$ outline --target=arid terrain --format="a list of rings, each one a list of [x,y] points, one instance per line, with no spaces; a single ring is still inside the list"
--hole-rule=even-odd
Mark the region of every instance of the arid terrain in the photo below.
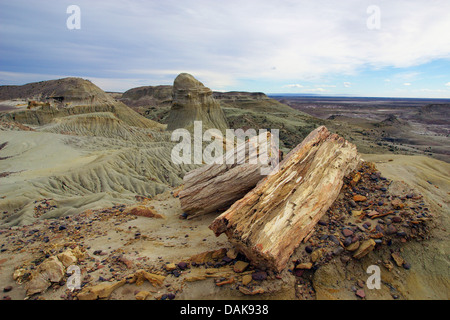
[[[327,299],[401,299],[450,299],[450,226],[449,101],[340,98],[269,97],[263,93],[235,92],[221,93],[212,91],[190,75],[180,74],[174,82],[174,86],[140,87],[121,93],[106,93],[88,80],[70,78],[0,88],[0,284],[3,299],[93,300],[98,299],[275,299],[298,300]],[[239,129],[280,129],[280,150],[287,157],[314,130],[321,126],[355,145],[360,157],[357,168],[344,177],[336,199],[297,247],[282,272],[262,267],[234,247],[225,234],[216,237],[209,227],[221,212],[215,212],[188,219],[180,200],[186,174],[202,165],[174,164],[170,156],[175,143],[171,139],[171,129],[191,128],[193,120],[199,120],[211,127]],[[379,266],[381,274],[381,289],[372,289],[367,286],[368,266]],[[80,287],[71,290],[72,276],[69,266],[76,266],[80,273]],[[310,198],[317,196],[318,190],[311,190]]]
[[[346,124],[354,128],[359,128],[361,133],[381,146],[387,147],[390,152],[404,154],[418,154],[427,155],[448,162],[450,161],[449,139],[450,135],[450,101],[446,99],[426,99],[376,98],[332,97],[311,97],[275,96],[273,98],[296,109],[318,118]]]

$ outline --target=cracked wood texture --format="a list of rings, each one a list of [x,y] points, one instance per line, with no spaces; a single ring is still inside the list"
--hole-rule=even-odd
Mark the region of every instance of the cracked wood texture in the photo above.
[[[235,203],[230,208],[215,219],[209,227],[218,236],[223,233],[227,235],[231,243],[235,245],[236,249],[246,255],[251,261],[253,265],[263,268],[268,268],[280,272],[285,268],[291,255],[301,242],[305,238],[336,199],[343,184],[343,178],[355,169],[359,162],[359,156],[355,146],[336,134],[331,134],[323,125],[312,132],[293,150],[286,157],[280,165],[279,171],[261,180],[256,187]]]
[[[263,133],[258,136],[252,137],[244,143],[241,143],[224,155],[222,164],[212,164],[206,165],[191,171],[184,176],[184,186],[179,195],[182,210],[187,214],[188,219],[205,214],[216,212],[222,212],[229,208],[233,203],[241,198],[257,185],[257,183],[265,177],[260,171],[263,170],[270,172],[272,167],[275,167],[278,163],[278,155],[272,156],[277,149],[273,149],[275,142],[270,133]],[[241,152],[245,160],[240,163],[236,161]],[[249,144],[251,144],[256,152],[250,152]],[[266,156],[268,161],[262,161]],[[267,140],[267,144],[263,143]]]

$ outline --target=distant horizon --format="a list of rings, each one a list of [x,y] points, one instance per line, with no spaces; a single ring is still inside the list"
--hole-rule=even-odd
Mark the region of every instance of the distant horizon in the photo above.
[[[296,97],[325,98],[354,98],[377,99],[390,99],[413,100],[442,100],[450,102],[450,98],[438,98],[431,97],[433,98],[425,97],[403,97],[399,96],[395,97],[381,96],[359,96],[348,94],[344,94],[340,95],[338,94],[334,95],[316,94],[309,94],[287,93],[266,93],[267,96],[272,97],[281,96],[279,97],[288,96]]]
[[[332,98],[369,99],[393,99],[416,100],[442,100],[446,102],[449,101],[450,103],[450,98],[428,97],[413,97],[391,96],[362,96],[350,94],[333,94],[335,95],[315,93],[317,94],[309,93],[297,93],[279,92],[269,93],[261,91],[230,90],[228,91],[218,90],[214,90],[210,88],[213,92],[222,93],[240,92],[255,93],[262,93],[269,97],[294,97],[317,98]],[[88,78],[84,77],[66,76],[67,77],[54,78],[46,80],[41,80],[33,81],[21,84],[0,84],[0,87],[5,86],[23,86],[28,84],[48,81],[65,79],[66,78],[78,78],[90,81],[97,86],[102,90],[107,93],[117,93],[122,94],[129,90],[141,87],[171,86],[174,84],[144,85],[130,88],[126,90],[122,91],[114,91],[106,90],[97,85],[96,83]]]

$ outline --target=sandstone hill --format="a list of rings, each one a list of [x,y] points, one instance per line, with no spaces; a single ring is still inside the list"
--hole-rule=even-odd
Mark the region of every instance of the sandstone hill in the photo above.
[[[228,127],[227,121],[219,103],[213,97],[213,92],[190,74],[182,73],[175,78],[173,89],[173,100],[171,109],[167,118],[168,130],[173,130],[181,128],[193,129],[194,121],[203,121],[203,129],[215,128],[224,132]]]
[[[450,112],[450,104],[430,104],[420,108],[416,115],[413,117],[422,121],[428,124],[450,125],[450,121],[448,116]]]
[[[24,104],[19,105],[10,112],[1,115],[2,119],[10,120],[25,124],[36,125],[42,125],[50,123],[54,119],[72,115],[101,112],[111,112],[119,119],[131,126],[146,128],[153,128],[159,130],[164,129],[164,126],[152,120],[144,118],[122,103],[115,100],[91,82],[80,78],[65,78],[63,79],[53,80],[27,84],[22,86],[0,86],[0,104],[13,100],[23,100]]]
[[[163,85],[159,86],[145,86],[141,87],[133,88],[125,92],[121,95],[119,100],[124,103],[128,106],[134,109],[139,112],[145,112],[145,108],[158,107],[170,107],[172,103],[173,86],[169,85]]]
[[[212,97],[208,97],[208,101],[215,100],[220,106],[224,113],[229,128],[234,129],[242,129],[246,130],[250,128],[257,130],[262,129],[280,129],[281,150],[287,152],[299,143],[313,130],[321,125],[327,124],[327,121],[319,119],[296,110],[269,97],[263,93],[257,92],[213,92]],[[182,117],[174,111],[179,105],[172,100],[169,105],[169,99],[168,91],[170,86],[158,87],[142,87],[129,90],[122,96],[121,101],[148,118],[168,125],[169,129],[173,129],[177,126],[168,124],[171,122],[174,123],[176,117]],[[171,104],[175,104],[171,117]],[[195,87],[196,82],[191,80]]]

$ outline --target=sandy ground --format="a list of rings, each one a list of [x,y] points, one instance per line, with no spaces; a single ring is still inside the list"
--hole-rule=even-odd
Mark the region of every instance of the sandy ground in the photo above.
[[[0,181],[0,207],[3,213],[12,216],[6,224],[26,224],[31,223],[36,219],[34,210],[35,202],[44,199],[55,199],[59,204],[57,209],[53,211],[54,216],[68,214],[78,213],[89,208],[100,208],[110,206],[118,202],[113,194],[101,193],[86,193],[82,190],[65,194],[61,188],[62,182],[58,181],[58,177],[65,176],[81,171],[90,165],[95,165],[105,153],[93,151],[89,152],[68,143],[69,136],[42,132],[4,131],[1,135],[1,141],[8,144],[2,149],[1,154],[5,159],[0,161],[0,172],[11,173]],[[120,199],[125,202],[126,194]],[[1,224],[5,223],[4,219]]]
[[[277,277],[271,276],[261,283],[253,280],[254,285],[264,288],[265,294],[254,296],[245,295],[235,288],[242,280],[243,274],[236,274],[228,265],[218,269],[190,268],[182,272],[176,277],[164,270],[166,264],[187,261],[194,255],[223,248],[231,249],[225,236],[216,237],[207,227],[216,216],[210,215],[191,220],[180,219],[182,212],[175,190],[164,193],[144,202],[144,206],[151,207],[165,218],[160,219],[119,215],[109,215],[108,210],[101,212],[89,212],[71,217],[37,221],[33,225],[2,230],[0,237],[3,249],[0,255],[0,287],[13,287],[6,295],[13,299],[26,299],[26,285],[13,282],[12,275],[16,268],[33,265],[34,260],[42,259],[44,253],[51,255],[56,254],[71,245],[86,248],[86,258],[79,263],[84,281],[88,284],[97,283],[101,280],[113,283],[125,278],[139,269],[150,270],[155,273],[165,275],[166,279],[162,287],[155,287],[146,282],[140,286],[128,283],[115,290],[109,299],[135,299],[135,295],[141,291],[149,291],[148,299],[159,299],[172,293],[178,299],[297,299],[296,290],[302,285],[287,269]],[[412,269],[395,268],[392,272],[382,268],[382,288],[378,290],[365,290],[367,299],[449,299],[450,273],[448,224],[449,164],[419,156],[363,155],[364,160],[374,161],[382,174],[397,181],[392,186],[392,192],[403,194],[412,190],[402,180],[421,192],[437,217],[437,226],[433,229],[430,239],[419,242],[413,241],[404,244],[400,247],[385,247],[371,253],[361,261],[352,260],[346,263],[337,258],[322,266],[311,276],[310,286],[314,288],[314,297],[318,299],[356,299],[354,288],[358,281],[365,281],[368,277],[366,270],[369,265],[382,265],[393,249],[401,251],[402,257],[412,265]],[[39,296],[46,299],[67,299],[71,295],[65,284],[55,285]],[[231,278],[235,278],[235,285],[216,286],[215,281]],[[133,262],[129,269],[118,262],[119,257]],[[39,232],[51,236],[48,243],[40,242]],[[59,225],[64,225],[68,228],[58,232]],[[81,228],[77,234],[77,226]]]
[[[80,213],[88,209],[98,209],[120,204],[131,204],[136,195],[152,196],[163,192],[171,186],[180,185],[182,173],[196,166],[177,166],[171,162],[170,155],[172,143],[163,141],[139,141],[101,137],[75,136],[47,132],[1,131],[0,144],[4,145],[0,153],[0,210],[2,214],[0,226],[10,226],[28,224],[39,218],[53,218]],[[36,203],[49,199],[55,202],[55,207],[36,215]]]
[[[57,174],[64,173],[70,170],[75,170],[95,160],[96,156],[83,153],[81,150],[74,148],[66,143],[67,136],[49,133],[39,132],[9,131],[4,131],[1,136],[1,141],[7,141],[9,146],[2,151],[2,157],[14,157],[14,161],[0,161],[0,172],[8,171],[19,172],[20,174],[11,175],[1,182],[3,187],[10,183],[17,183],[24,180]]]
[[[27,108],[28,104],[28,100],[18,99],[14,100],[5,100],[0,102],[0,112],[8,112],[18,110],[23,110]]]
[[[72,220],[63,219],[37,222],[29,227],[13,227],[12,232],[2,232],[0,236],[1,242],[8,245],[2,247],[8,249],[0,254],[0,287],[12,286],[13,290],[7,294],[13,299],[26,299],[26,284],[19,285],[13,281],[12,275],[17,268],[32,265],[34,260],[42,256],[43,252],[54,253],[71,243],[86,249],[86,259],[78,264],[82,270],[83,279],[96,283],[100,277],[113,282],[124,278],[139,269],[152,270],[156,273],[165,274],[165,264],[189,260],[194,255],[223,248],[231,248],[225,235],[217,237],[207,228],[215,217],[210,215],[191,220],[180,219],[181,210],[178,198],[174,197],[170,191],[157,196],[146,204],[165,217],[158,219],[143,217],[114,217],[102,218],[102,215],[89,214],[76,217]],[[140,291],[148,291],[152,294],[147,299],[161,298],[164,294],[175,293],[178,299],[243,299],[248,298],[235,289],[217,287],[212,280],[233,274],[238,278],[243,276],[234,273],[231,268],[223,268],[216,274],[211,269],[191,268],[177,277],[167,277],[163,287],[155,288],[147,282],[140,286],[133,284],[126,284],[112,293],[110,299],[135,299],[135,294]],[[81,240],[72,234],[65,236],[57,232],[50,235],[51,239],[48,245],[38,241],[30,243],[27,236],[21,238],[26,242],[18,241],[16,235],[27,234],[32,230],[40,230],[44,232],[50,227],[51,221],[73,226],[83,226]],[[287,280],[275,280],[276,284],[268,282],[264,285],[275,292],[262,298],[281,297],[294,299],[294,278],[291,274],[288,287],[281,289]],[[46,299],[61,299],[66,297],[68,291],[65,285],[59,286],[55,285],[39,297]],[[116,263],[118,255],[132,262],[132,266],[128,268]],[[111,265],[116,271],[110,270]],[[100,250],[102,255],[97,254]]]
[[[393,271],[382,270],[383,286],[381,290],[366,290],[366,299],[448,299],[450,284],[449,210],[450,202],[450,164],[423,156],[385,155],[362,154],[365,160],[374,162],[384,176],[398,182],[393,184],[391,192],[404,195],[412,188],[423,196],[436,218],[436,225],[428,239],[421,242],[412,241],[395,248],[384,247],[371,253],[362,261],[351,261],[347,263],[336,257],[311,274],[310,281],[303,285],[288,269],[277,276],[270,273],[266,281],[252,281],[254,285],[263,289],[265,294],[255,296],[245,295],[236,288],[242,283],[244,274],[236,274],[228,264],[216,270],[194,267],[183,271],[177,276],[167,273],[165,265],[189,260],[194,255],[223,248],[230,249],[230,244],[224,235],[216,238],[208,226],[216,216],[210,215],[192,220],[179,219],[182,213],[175,189],[171,189],[145,202],[145,206],[153,208],[163,219],[123,215],[118,207],[110,212],[107,207],[136,204],[135,197],[157,191],[155,186],[179,182],[169,164],[168,148],[162,143],[136,144],[106,138],[71,136],[42,132],[1,131],[0,144],[7,143],[0,151],[0,172],[13,172],[8,176],[0,178],[0,206],[3,222],[0,232],[0,288],[13,287],[4,296],[20,300],[26,298],[26,285],[17,283],[11,278],[15,270],[22,267],[32,268],[47,255],[52,256],[71,246],[78,246],[85,249],[85,259],[79,262],[84,283],[88,286],[103,281],[120,281],[141,268],[166,276],[163,287],[155,287],[146,282],[141,286],[128,283],[111,293],[110,299],[134,299],[137,292],[145,290],[150,292],[148,299],[157,299],[172,293],[179,299],[297,299],[299,287],[311,293],[311,298],[326,299],[357,299],[352,288],[357,280],[365,281],[367,266],[389,259],[391,249],[402,250],[402,256],[413,266],[409,271],[398,267]],[[46,299],[65,299],[73,297],[63,282],[52,287],[39,296]],[[217,286],[213,280],[235,279],[232,285]],[[131,268],[119,262],[123,258],[132,262]],[[148,177],[146,170],[157,174]],[[129,189],[118,190],[119,184]]]
[[[148,299],[166,298],[187,299],[360,299],[355,294],[358,288],[364,289],[366,299],[450,299],[450,242],[448,231],[450,227],[450,164],[423,156],[363,154],[365,160],[374,162],[384,177],[396,181],[389,185],[389,201],[411,193],[424,195],[423,201],[411,199],[413,206],[430,207],[434,226],[425,240],[418,241],[395,234],[395,242],[389,243],[383,239],[380,245],[361,260],[350,259],[350,252],[336,254],[329,250],[342,249],[342,243],[329,243],[330,231],[342,239],[340,229],[332,230],[318,225],[313,236],[315,250],[327,249],[323,264],[317,262],[311,270],[290,270],[301,259],[313,260],[311,252],[307,254],[303,243],[291,258],[290,267],[279,274],[249,267],[243,272],[235,272],[232,265],[237,261],[245,262],[245,257],[234,255],[226,236],[215,237],[209,226],[215,215],[209,215],[190,220],[180,218],[182,212],[175,187],[182,183],[181,176],[192,168],[179,168],[170,161],[171,145],[165,134],[141,129],[156,126],[147,119],[136,117],[126,108],[115,104],[116,115],[104,114],[113,110],[103,108],[101,115],[93,104],[89,116],[71,116],[61,111],[59,121],[49,114],[45,120],[46,126],[38,127],[33,132],[0,131],[0,288],[5,299],[78,299],[79,291],[72,292],[66,287],[68,275],[39,294],[27,297],[27,283],[13,280],[15,270],[36,273],[45,261],[69,249],[80,248],[84,255],[75,262],[81,271],[83,289],[102,284],[125,283],[110,294],[109,299],[135,299],[138,292],[149,291]],[[289,115],[272,113],[262,116],[257,112],[239,110],[233,121],[237,127],[253,126],[266,121],[281,127],[286,139],[291,139],[294,132],[299,135],[291,141],[292,147],[315,126],[310,116],[300,115],[292,120]],[[141,284],[127,280],[140,269],[164,277],[163,285],[152,285],[147,281]],[[381,266],[382,289],[370,290],[365,286],[369,265]],[[126,212],[135,203],[156,213],[162,218],[139,216]],[[363,131],[357,140],[367,152],[382,152]],[[195,256],[207,252],[220,256],[201,265],[191,263]],[[388,268],[385,261],[392,263],[391,253],[399,253],[407,263]],[[10,101],[1,105],[0,109],[26,109],[20,101]],[[22,121],[37,120],[32,112],[22,114]],[[360,224],[355,226],[355,232],[369,236]],[[190,263],[188,268],[180,267],[179,262]],[[263,294],[249,295],[252,289]],[[223,260],[225,251],[231,261]],[[143,140],[136,132],[147,136]],[[409,213],[414,214],[414,209],[407,208]],[[243,279],[250,274],[252,279]],[[91,88],[97,94],[99,89]]]
[[[368,154],[361,155],[365,160],[370,161],[375,163],[377,167],[386,177],[396,181],[402,181],[415,188],[426,197],[428,201],[438,212],[442,213],[443,218],[449,220],[450,210],[450,164],[442,161],[423,156],[386,155]]]
[[[450,212],[449,208],[450,196],[450,164],[437,160],[422,156],[384,155],[375,155],[363,154],[364,160],[373,161],[385,177],[396,181],[392,187],[400,193],[410,187],[419,192],[423,195],[426,203],[430,205],[433,213],[436,217],[436,226],[432,231],[429,239],[419,242],[407,242],[400,247],[402,257],[412,265],[411,270],[396,269],[390,272],[383,268],[381,275],[383,284],[381,290],[366,290],[367,299],[392,299],[393,296],[404,299],[450,299],[450,239],[449,234],[450,226],[449,222]],[[366,272],[368,266],[389,259],[390,253],[395,247],[372,252],[360,263],[351,262],[345,266],[339,259],[335,259],[315,273],[314,278],[315,288],[318,299],[353,299],[350,288],[355,285],[355,279],[367,279],[369,275]]]

